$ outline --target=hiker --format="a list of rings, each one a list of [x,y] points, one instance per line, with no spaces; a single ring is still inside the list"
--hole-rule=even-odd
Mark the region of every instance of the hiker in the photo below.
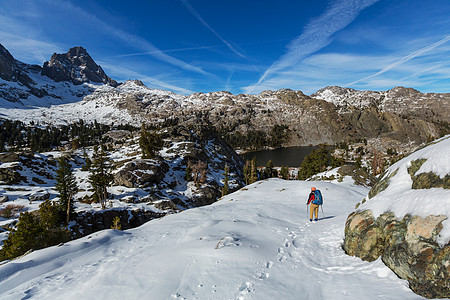
[[[319,190],[314,187],[311,188],[311,194],[310,192],[308,200],[306,204],[307,205],[311,204],[310,205],[310,220],[312,223],[313,219],[313,214],[315,214],[315,216],[314,221],[318,221],[318,216],[319,206],[322,205],[322,196],[320,190]]]

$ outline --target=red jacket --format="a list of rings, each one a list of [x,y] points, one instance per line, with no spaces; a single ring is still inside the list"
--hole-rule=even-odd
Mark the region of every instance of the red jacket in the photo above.
[[[313,190],[309,195],[308,202],[307,200],[307,205],[309,205],[315,198],[315,194]]]

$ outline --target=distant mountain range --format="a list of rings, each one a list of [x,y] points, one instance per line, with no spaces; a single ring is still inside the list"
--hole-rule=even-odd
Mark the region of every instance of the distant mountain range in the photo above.
[[[186,96],[167,91],[151,89],[138,80],[119,83],[109,77],[82,47],[74,47],[64,54],[55,54],[42,66],[25,64],[16,59],[0,44],[0,113],[6,118],[45,124],[69,123],[81,119],[106,123],[130,123],[138,125],[142,122],[155,123],[170,119],[185,123],[206,123],[214,125],[236,147],[251,144],[251,139],[261,131],[266,138],[264,146],[273,146],[275,125],[283,126],[281,146],[291,146],[341,142],[346,140],[371,139],[380,147],[400,148],[405,145],[422,143],[431,137],[437,137],[449,132],[450,112],[450,93],[422,93],[411,88],[397,87],[387,91],[362,91],[334,86],[326,87],[309,96],[297,91],[286,89],[275,91],[264,91],[257,95],[242,94],[234,95],[228,92],[197,93]]]

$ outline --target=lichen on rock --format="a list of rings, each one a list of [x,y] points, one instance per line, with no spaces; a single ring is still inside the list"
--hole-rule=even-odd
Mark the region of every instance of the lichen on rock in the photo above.
[[[389,185],[389,180],[397,174],[398,170],[397,168],[395,171],[394,171],[390,174],[386,176],[385,174],[380,177],[381,178],[383,178],[375,184],[371,190],[370,190],[368,195],[369,199],[372,198],[378,194],[386,189]]]
[[[408,281],[412,290],[422,296],[429,298],[445,298],[450,297],[450,245],[439,246],[436,240],[443,227],[442,222],[448,218],[442,215],[422,217],[407,215],[399,221],[392,212],[385,213],[375,218],[370,210],[352,212],[348,217],[345,228],[345,236],[343,247],[347,254],[359,257],[364,260],[373,261],[381,257],[384,263],[400,277]]]
[[[416,174],[419,170],[422,165],[427,161],[423,158],[411,161],[411,166],[407,170],[410,175],[413,182],[412,185],[412,189],[422,189],[439,188],[450,189],[450,175],[447,174],[444,178],[442,178],[432,172],[421,173],[417,175]]]

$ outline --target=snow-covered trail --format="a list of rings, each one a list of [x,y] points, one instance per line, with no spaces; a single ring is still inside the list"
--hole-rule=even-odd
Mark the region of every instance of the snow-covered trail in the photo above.
[[[348,214],[367,192],[364,188],[324,182],[307,182],[272,179],[253,184],[224,198],[213,205],[190,210],[149,222],[138,228],[124,232],[108,230],[56,247],[40,250],[18,260],[0,266],[0,299],[53,299],[57,297],[63,299],[411,299],[422,299],[407,288],[407,283],[399,279],[380,261],[369,263],[346,255],[341,247],[345,221]],[[313,184],[322,191],[325,200],[324,205],[325,219],[320,211],[320,222],[310,224],[308,220],[305,204],[310,188]]]

